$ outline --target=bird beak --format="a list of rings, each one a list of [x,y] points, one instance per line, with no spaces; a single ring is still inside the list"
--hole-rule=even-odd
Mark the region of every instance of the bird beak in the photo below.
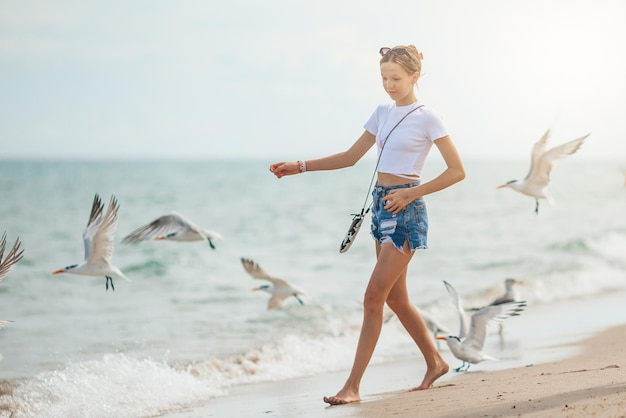
[[[166,238],[162,236],[157,236],[159,237],[155,237],[154,240],[156,241],[160,240],[164,240]]]
[[[257,291],[261,289],[258,287],[254,287],[256,288],[251,288],[251,291]]]
[[[506,184],[502,184],[498,186],[497,185],[496,189],[500,189],[506,187]]]
[[[437,336],[436,339],[439,340],[444,340],[445,342],[446,338],[446,337],[441,336]]]
[[[66,271],[63,269],[59,269],[54,271],[50,274],[56,275],[57,274],[63,273]]]

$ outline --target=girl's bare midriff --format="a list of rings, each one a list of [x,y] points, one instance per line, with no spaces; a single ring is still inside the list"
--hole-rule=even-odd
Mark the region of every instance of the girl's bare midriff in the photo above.
[[[404,177],[400,177],[392,174],[377,172],[377,181],[379,185],[386,186],[390,186],[410,183],[421,180],[419,177],[414,177],[411,179]]]

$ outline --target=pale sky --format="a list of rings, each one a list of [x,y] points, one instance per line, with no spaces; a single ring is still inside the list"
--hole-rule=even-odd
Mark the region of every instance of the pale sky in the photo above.
[[[180,1],[148,0],[66,1],[1,0],[0,5],[0,158],[204,158],[311,159],[347,149],[363,130],[363,125],[378,103],[390,100],[381,87],[378,48],[412,43],[424,53],[423,74],[419,82],[418,98],[440,112],[463,158],[529,158],[531,146],[549,128],[553,128],[551,146],[592,132],[575,158],[626,160],[626,57],[625,38],[626,2],[619,0],[427,0],[421,1],[373,0],[190,0]]]

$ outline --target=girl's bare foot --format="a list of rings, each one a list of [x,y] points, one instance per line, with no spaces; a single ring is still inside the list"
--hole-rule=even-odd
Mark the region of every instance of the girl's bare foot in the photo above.
[[[427,371],[422,382],[419,386],[413,388],[409,391],[415,391],[422,390],[430,388],[437,379],[442,376],[448,372],[449,368],[448,364],[444,362],[440,366],[436,368],[431,370],[427,370]]]
[[[358,402],[361,400],[358,393],[344,392],[342,389],[336,396],[326,397],[323,398],[324,402],[325,402],[331,405],[341,405],[349,403]]]

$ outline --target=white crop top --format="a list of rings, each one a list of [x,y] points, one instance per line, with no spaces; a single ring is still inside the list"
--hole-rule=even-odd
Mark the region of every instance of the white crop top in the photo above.
[[[411,179],[420,178],[425,161],[434,141],[449,134],[440,117],[433,109],[423,106],[410,114],[395,128],[387,140],[381,156],[381,148],[390,131],[403,116],[416,107],[421,106],[420,101],[406,106],[397,106],[393,103],[379,105],[364,126],[366,130],[376,136],[377,151],[380,158],[377,171]]]

